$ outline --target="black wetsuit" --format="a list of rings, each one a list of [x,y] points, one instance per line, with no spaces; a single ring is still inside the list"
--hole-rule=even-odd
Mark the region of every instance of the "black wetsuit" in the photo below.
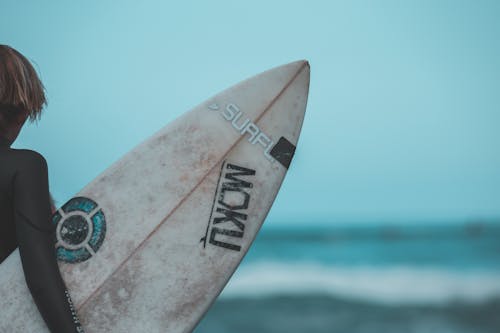
[[[44,157],[35,151],[20,149],[11,149],[9,141],[0,136],[0,263],[7,257],[19,246],[20,255],[27,285],[40,312],[51,332],[56,333],[79,333],[83,332],[73,308],[69,295],[60,274],[56,259],[55,248],[55,230],[51,223],[51,212],[47,165]],[[22,313],[16,318],[11,320],[22,320]]]

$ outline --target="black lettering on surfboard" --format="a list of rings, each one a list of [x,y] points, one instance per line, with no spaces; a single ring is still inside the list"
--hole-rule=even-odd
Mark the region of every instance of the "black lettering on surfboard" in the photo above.
[[[241,246],[223,241],[217,240],[217,235],[221,235],[225,236],[241,238],[243,237],[243,232],[239,231],[225,229],[221,229],[216,227],[213,227],[211,231],[210,240],[210,244],[221,247],[236,251],[240,251],[241,250]]]
[[[241,251],[241,241],[244,236],[245,224],[248,218],[248,210],[251,198],[251,190],[254,186],[250,178],[256,174],[255,170],[234,164],[224,162],[222,165],[210,216],[205,236],[201,240],[206,248],[207,241],[212,245],[235,251]]]
[[[247,219],[247,215],[242,213],[236,212],[230,209],[218,208],[217,208],[216,212],[224,214],[222,215],[224,216],[214,218],[213,223],[214,224],[216,224],[228,222],[232,222],[239,230],[244,231],[245,226],[243,222],[242,221]]]

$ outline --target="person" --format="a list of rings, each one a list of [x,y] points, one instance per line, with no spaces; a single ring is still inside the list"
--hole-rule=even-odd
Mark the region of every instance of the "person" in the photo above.
[[[44,87],[32,65],[21,53],[6,45],[0,45],[0,264],[18,247],[27,286],[47,326],[52,333],[82,333],[83,329],[79,321],[57,264],[55,249],[55,228],[51,222],[52,209],[49,188],[47,162],[41,154],[32,150],[11,148],[26,120],[34,121],[39,119],[46,102]]]

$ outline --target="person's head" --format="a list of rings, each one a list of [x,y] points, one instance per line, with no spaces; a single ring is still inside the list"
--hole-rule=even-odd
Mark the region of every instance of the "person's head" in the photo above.
[[[12,142],[16,139],[19,132],[26,120],[34,121],[39,119],[43,108],[46,104],[46,100],[43,85],[31,63],[20,53],[9,46],[0,44],[0,135]]]

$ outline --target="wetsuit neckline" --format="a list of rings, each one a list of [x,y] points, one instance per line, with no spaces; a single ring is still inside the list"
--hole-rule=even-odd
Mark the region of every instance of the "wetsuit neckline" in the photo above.
[[[1,135],[0,136],[0,147],[3,148],[9,148],[11,146],[12,142],[6,138]]]

